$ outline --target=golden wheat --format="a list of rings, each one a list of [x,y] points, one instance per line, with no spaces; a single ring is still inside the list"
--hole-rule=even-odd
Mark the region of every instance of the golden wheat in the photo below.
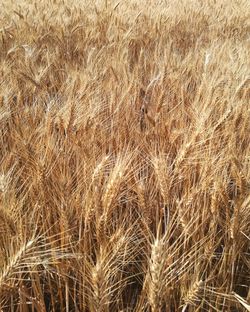
[[[137,312],[186,311],[245,311],[249,309],[250,187],[250,81],[249,0],[215,0],[167,0],[129,1],[101,0],[93,1],[61,0],[21,1],[2,0],[0,15],[0,311],[100,312],[117,311]]]

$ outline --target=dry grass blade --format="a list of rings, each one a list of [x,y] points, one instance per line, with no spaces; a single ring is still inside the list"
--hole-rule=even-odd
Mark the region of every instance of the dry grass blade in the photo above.
[[[246,310],[246,311],[250,311],[250,304],[244,299],[239,295],[235,293],[233,294],[234,296],[237,300]]]

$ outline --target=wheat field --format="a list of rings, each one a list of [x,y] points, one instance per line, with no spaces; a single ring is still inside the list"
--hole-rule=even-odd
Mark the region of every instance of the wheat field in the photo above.
[[[21,312],[141,312],[250,311],[250,25],[250,2],[246,0],[146,0],[101,1],[53,0],[0,0],[0,23],[0,311]]]

